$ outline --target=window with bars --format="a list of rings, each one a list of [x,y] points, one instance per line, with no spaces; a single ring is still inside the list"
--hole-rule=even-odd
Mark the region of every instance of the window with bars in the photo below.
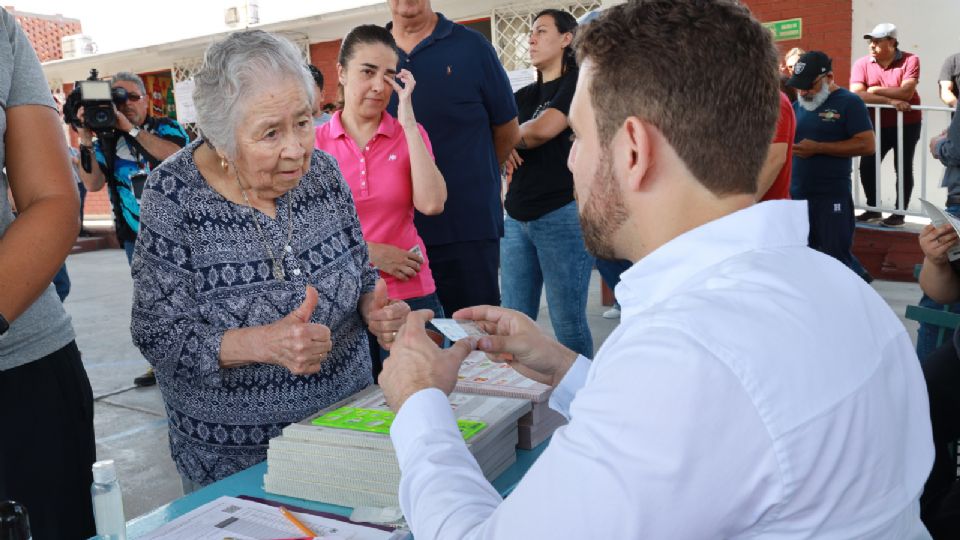
[[[589,1],[585,0],[573,2],[533,2],[521,3],[495,8],[492,16],[493,44],[506,71],[511,71],[530,67],[528,39],[531,31],[532,18],[535,14],[544,9],[560,9],[570,12],[575,18],[579,18],[589,12],[601,8],[601,1]]]
[[[198,70],[202,67],[203,61],[203,55],[194,57],[184,58],[174,61],[171,73],[174,84],[191,79]],[[296,45],[300,51],[305,63],[310,63],[310,46],[309,39],[304,35],[297,34],[284,36]],[[192,140],[197,134],[195,124],[191,122],[180,122],[190,135]],[[281,31],[280,35],[285,35]]]

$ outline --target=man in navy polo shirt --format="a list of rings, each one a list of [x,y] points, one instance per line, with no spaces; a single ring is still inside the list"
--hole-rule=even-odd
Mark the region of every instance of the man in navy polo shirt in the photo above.
[[[417,118],[429,134],[438,167],[446,180],[448,195],[444,212],[437,216],[416,215],[415,224],[426,245],[438,294],[445,312],[449,314],[461,308],[481,304],[498,305],[500,301],[498,279],[500,238],[503,234],[503,213],[501,198],[500,166],[519,139],[517,110],[508,78],[491,45],[481,34],[449,20],[432,10],[429,0],[388,0],[393,20],[387,25],[400,47],[400,67],[409,70],[417,81],[417,89],[412,96]],[[396,116],[397,98],[394,94],[388,111]]]
[[[787,82],[787,86],[798,89],[798,100],[794,105],[796,124],[791,191],[791,198],[808,201],[809,231],[809,246],[832,256],[855,271],[851,250],[855,224],[851,194],[852,157],[873,154],[875,145],[871,123],[864,101],[855,94],[837,86],[834,81],[830,57],[820,51],[811,51],[800,56],[794,68],[794,74]]]

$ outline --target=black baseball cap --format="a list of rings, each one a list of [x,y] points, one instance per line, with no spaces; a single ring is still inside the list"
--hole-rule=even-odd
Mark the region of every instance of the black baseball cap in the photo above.
[[[800,56],[794,67],[793,74],[786,83],[787,86],[803,90],[807,90],[811,89],[815,80],[822,75],[832,71],[832,64],[831,60],[825,53],[818,51],[810,51]]]

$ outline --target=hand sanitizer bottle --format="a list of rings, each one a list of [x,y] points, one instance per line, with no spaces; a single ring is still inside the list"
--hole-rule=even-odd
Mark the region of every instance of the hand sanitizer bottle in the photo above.
[[[117,480],[116,468],[113,460],[104,460],[94,463],[92,469],[94,481],[91,490],[96,528],[98,539],[107,540],[126,540],[125,522],[121,490]]]

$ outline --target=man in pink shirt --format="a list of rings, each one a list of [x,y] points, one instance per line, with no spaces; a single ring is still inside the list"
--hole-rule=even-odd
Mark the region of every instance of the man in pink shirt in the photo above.
[[[864,35],[864,39],[869,40],[870,54],[856,61],[852,69],[850,82],[852,91],[862,98],[866,104],[890,105],[896,109],[883,109],[880,113],[880,140],[877,145],[881,160],[890,149],[894,150],[895,168],[903,158],[903,200],[901,201],[898,193],[896,207],[902,211],[908,207],[914,181],[913,174],[913,156],[921,131],[921,112],[911,110],[913,105],[920,105],[920,99],[916,89],[920,73],[919,59],[916,55],[902,51],[898,48],[897,29],[893,24],[883,23],[878,25],[869,33]],[[874,155],[862,157],[860,164],[861,181],[866,196],[867,206],[874,207],[878,204],[876,193],[876,164]],[[903,156],[898,155],[897,144],[897,111],[903,111]],[[868,210],[856,217],[857,222],[876,222],[881,220],[882,214],[876,211]],[[892,214],[881,222],[883,226],[900,227],[904,222],[903,214]],[[875,121],[872,113],[871,121]]]

